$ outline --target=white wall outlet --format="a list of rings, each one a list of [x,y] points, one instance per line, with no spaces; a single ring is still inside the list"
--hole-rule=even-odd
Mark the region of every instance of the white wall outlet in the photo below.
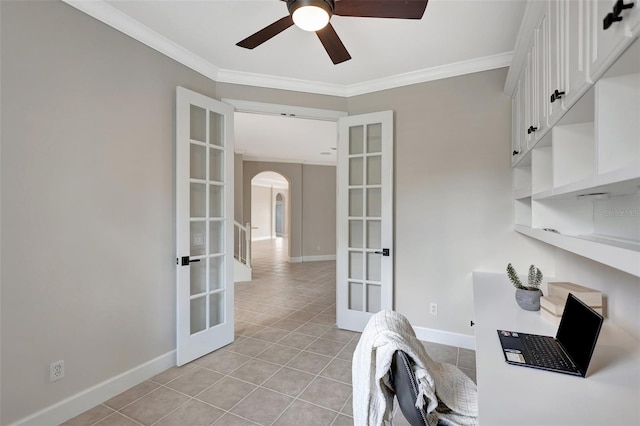
[[[65,361],[62,360],[55,362],[50,365],[50,382],[52,382],[60,379],[64,377],[64,362]]]
[[[431,303],[430,306],[430,311],[431,315],[437,315],[437,304],[435,303]]]

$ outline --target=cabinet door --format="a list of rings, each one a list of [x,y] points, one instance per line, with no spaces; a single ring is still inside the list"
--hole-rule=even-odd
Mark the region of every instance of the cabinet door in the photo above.
[[[512,164],[515,165],[523,155],[523,151],[522,138],[523,134],[522,129],[523,126],[522,122],[524,114],[523,115],[524,102],[522,98],[522,92],[521,88],[522,84],[521,78],[517,83],[512,98]]]
[[[564,88],[563,89],[565,93],[562,99],[563,109],[575,103],[575,98],[584,92],[584,88],[590,84],[588,69],[588,29],[590,28],[588,24],[588,2],[585,0],[563,0],[564,6],[564,28],[563,28],[565,47],[565,52],[564,56],[565,60]]]
[[[535,132],[531,130],[537,126],[534,125],[535,119],[536,107],[535,107],[534,72],[533,59],[534,55],[533,48],[531,48],[528,53],[524,73],[524,84],[525,112],[525,119],[523,129],[523,140],[526,144],[527,148],[531,148],[533,146],[535,139]]]
[[[527,148],[531,150],[538,138],[545,130],[547,117],[547,106],[545,101],[547,89],[547,82],[546,70],[547,66],[546,49],[545,43],[547,38],[546,29],[546,15],[543,15],[537,25],[534,31],[533,42],[528,55],[525,73],[527,95],[527,123],[526,136]]]
[[[535,59],[534,64],[535,68],[534,75],[535,105],[536,111],[533,126],[537,129],[534,133],[536,141],[544,133],[548,124],[548,105],[547,98],[549,90],[548,85],[548,76],[547,72],[548,66],[548,56],[547,52],[548,42],[548,19],[545,14],[541,19],[538,26],[535,31],[534,45]]]
[[[614,11],[614,5],[617,0],[596,0],[588,3],[591,5],[591,15],[590,19],[591,27],[591,44],[590,72],[592,81],[596,81],[614,60],[631,42],[631,31],[637,29],[640,12],[637,1],[632,2],[627,0],[624,3],[628,5],[634,4],[630,8],[622,10],[619,16],[622,17],[622,20],[614,22],[606,29],[604,27],[604,21],[607,16]]]
[[[560,93],[565,91],[563,75],[564,56],[563,51],[564,46],[563,41],[564,32],[562,26],[563,23],[562,16],[563,9],[561,0],[550,0],[548,4],[548,28],[549,32],[548,41],[548,66],[547,70],[549,91],[546,94],[545,101],[548,106],[548,121],[549,125],[553,125],[560,117],[563,109],[562,102],[555,99],[555,89]]]

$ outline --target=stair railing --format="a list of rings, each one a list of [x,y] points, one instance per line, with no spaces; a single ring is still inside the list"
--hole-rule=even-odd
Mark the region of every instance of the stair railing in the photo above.
[[[250,268],[251,266],[251,224],[247,222],[245,226],[234,220],[234,256],[236,259]]]

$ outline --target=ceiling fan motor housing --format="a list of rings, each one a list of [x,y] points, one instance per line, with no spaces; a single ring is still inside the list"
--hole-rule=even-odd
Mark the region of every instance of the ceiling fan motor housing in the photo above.
[[[314,6],[322,9],[326,11],[330,18],[333,14],[334,8],[334,0],[287,0],[287,6],[288,10],[291,15],[298,9],[305,6]]]

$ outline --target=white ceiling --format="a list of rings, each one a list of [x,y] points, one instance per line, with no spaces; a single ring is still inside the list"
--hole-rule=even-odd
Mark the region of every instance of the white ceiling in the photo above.
[[[509,65],[525,7],[526,0],[429,0],[424,17],[420,20],[361,18],[333,16],[331,22],[353,59],[337,65],[331,62],[316,35],[293,26],[251,51],[238,47],[234,44],[288,14],[285,2],[277,0],[122,0],[104,1],[62,0],[71,5],[217,81],[341,96],[350,96],[430,80],[501,67]],[[286,159],[280,154],[273,156],[273,152],[286,153],[294,159],[323,163],[329,159],[319,155],[335,145],[335,129],[325,128],[326,122],[304,123],[314,126],[313,130],[299,130],[303,119],[289,119],[280,117],[237,114],[236,136],[238,147],[249,156]],[[332,143],[324,135],[333,132]],[[277,151],[265,147],[278,146]]]
[[[243,154],[245,160],[282,161],[297,163],[304,163],[334,165],[336,161],[337,122],[308,119],[237,112],[235,116],[235,152]]]

